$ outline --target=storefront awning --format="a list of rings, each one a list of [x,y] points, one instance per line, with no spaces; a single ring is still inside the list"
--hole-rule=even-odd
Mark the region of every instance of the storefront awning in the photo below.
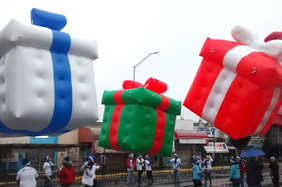
[[[233,146],[228,146],[228,149],[230,150],[234,149],[233,150],[237,149]]]
[[[207,133],[203,132],[190,131],[184,130],[175,130],[174,133],[175,138],[178,139],[196,138],[198,139],[201,138],[208,138],[208,137]]]
[[[214,142],[209,142],[209,145],[208,146],[204,146],[204,148],[206,151],[206,153],[229,153],[228,146],[227,147],[226,143],[222,142],[218,142],[212,143]]]
[[[179,139],[179,143],[182,144],[207,144],[207,141],[209,140],[202,138],[192,138],[188,139]]]

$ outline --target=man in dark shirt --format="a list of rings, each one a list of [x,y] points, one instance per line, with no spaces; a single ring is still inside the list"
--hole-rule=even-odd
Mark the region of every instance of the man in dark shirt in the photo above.
[[[270,174],[272,181],[273,185],[276,187],[280,186],[279,185],[279,166],[275,160],[275,157],[271,156],[273,157],[270,157],[270,164],[269,166],[270,170]]]
[[[247,181],[248,187],[261,187],[261,182],[263,181],[262,170],[264,168],[263,164],[259,161],[258,162],[258,157],[254,157],[256,158],[251,158],[246,164],[245,168]]]

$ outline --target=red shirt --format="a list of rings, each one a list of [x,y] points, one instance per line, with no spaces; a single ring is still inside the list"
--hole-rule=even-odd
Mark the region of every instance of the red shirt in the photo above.
[[[242,163],[239,164],[239,168],[240,174],[241,176],[245,174],[245,165]]]
[[[127,168],[130,169],[131,168],[130,165],[130,159],[128,157],[127,162]],[[136,162],[133,158],[132,160],[132,164],[133,168],[136,167]]]
[[[74,182],[75,176],[75,172],[74,167],[69,164],[66,164],[62,166],[58,174],[59,179],[60,177],[59,183],[62,184],[72,184]]]

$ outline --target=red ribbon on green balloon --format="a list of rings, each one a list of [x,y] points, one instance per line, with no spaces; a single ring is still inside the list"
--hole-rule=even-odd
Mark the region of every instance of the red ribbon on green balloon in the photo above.
[[[158,80],[153,78],[149,78],[145,83],[144,85],[138,82],[130,80],[125,80],[123,83],[123,88],[126,89],[138,88],[143,87],[147,89],[155,92],[159,94],[166,92],[167,88],[167,84]]]
[[[153,78],[149,78],[144,85],[135,81],[127,80],[123,82],[123,86],[124,90],[112,91],[105,91],[103,97],[102,103],[106,105],[102,127],[99,139],[99,146],[123,151],[143,154],[163,156],[170,156],[172,147],[174,128],[176,115],[180,115],[181,106],[181,102],[172,99],[159,94],[164,93],[167,89],[167,85],[165,83]]]

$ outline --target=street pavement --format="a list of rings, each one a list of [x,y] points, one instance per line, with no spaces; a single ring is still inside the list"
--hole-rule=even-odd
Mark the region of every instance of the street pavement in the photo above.
[[[120,187],[143,187],[147,186],[166,187],[192,187],[194,186],[192,181],[190,180],[192,179],[182,179],[182,180],[179,185],[173,184],[174,183],[173,179],[161,179],[163,180],[159,180],[151,184],[149,184],[146,182],[142,182],[142,184],[138,185],[139,184],[129,185],[126,184],[121,181],[117,184],[101,184],[97,186],[104,187],[110,186],[115,187],[113,186]],[[223,187],[232,186],[229,180],[228,172],[226,172],[226,174],[217,175],[218,178],[212,179],[212,186],[215,187]],[[269,172],[265,172],[263,173],[264,179],[263,183],[262,181],[262,186],[265,187],[271,187],[273,186],[271,180],[270,175],[269,177]],[[80,187],[80,185],[72,185],[72,187]],[[202,179],[203,187],[204,185],[204,179]],[[247,187],[246,181],[245,183],[245,187]]]
[[[173,178],[171,176],[167,178],[156,178],[155,182],[151,184],[148,184],[145,178],[141,185],[136,184],[132,185],[128,185],[124,182],[126,182],[126,178],[121,178],[115,182],[109,183],[110,182],[104,183],[102,183],[98,180],[100,183],[96,186],[101,187],[143,187],[147,186],[166,187],[193,187],[192,177],[190,174],[189,177],[184,177],[180,179],[180,184],[175,186]],[[232,186],[230,182],[229,181],[229,170],[220,170],[222,171],[218,173],[214,172],[212,176],[212,186],[215,187],[223,187]],[[262,186],[264,187],[268,187],[273,186],[272,183],[270,176],[269,169],[264,169],[263,171],[264,181],[262,182]],[[11,181],[11,183],[4,183],[0,184],[0,187],[13,187],[17,186],[15,183],[15,181]],[[78,184],[76,185],[70,185],[73,187],[80,187],[82,186]],[[56,185],[52,187],[58,187],[61,185]],[[204,183],[204,178],[202,178],[202,183]],[[79,181],[75,181],[79,183],[81,179],[80,178]],[[245,186],[247,187],[247,185],[245,182]],[[145,177],[146,179],[146,176],[142,176]],[[281,182],[280,185],[282,184]]]

